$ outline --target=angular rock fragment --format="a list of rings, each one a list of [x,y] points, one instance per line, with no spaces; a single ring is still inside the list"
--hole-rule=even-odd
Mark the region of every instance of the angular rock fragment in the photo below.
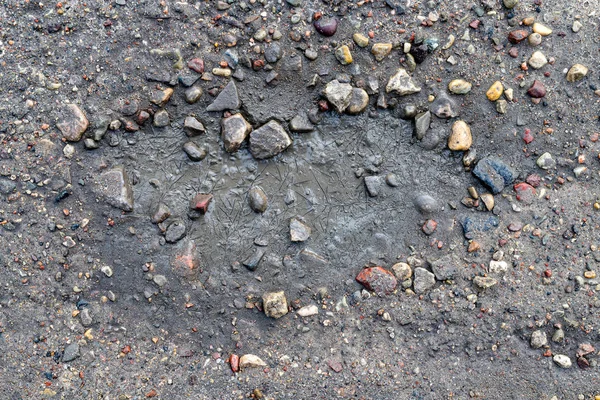
[[[209,205],[213,198],[212,194],[199,193],[190,201],[190,209],[194,211],[198,211],[202,214],[205,214],[207,212]]]
[[[297,218],[292,218],[290,221],[290,238],[292,242],[303,242],[309,239],[311,232],[311,228],[303,222]]]
[[[421,267],[419,267],[414,269],[413,287],[416,294],[421,294],[432,288],[435,284],[435,275],[431,272]]]
[[[387,294],[391,294],[395,289],[397,285],[397,281],[394,275],[389,271],[379,266],[364,268],[356,277],[356,281],[363,285],[364,287],[380,296]]]
[[[237,109],[241,106],[241,102],[239,98],[238,91],[234,81],[232,79],[219,94],[213,102],[213,103],[208,106],[206,110],[210,112],[215,111],[233,110]]]
[[[242,369],[251,368],[266,367],[267,365],[262,359],[257,356],[250,354],[246,354],[239,358],[239,368]]]
[[[484,290],[482,289],[486,289],[490,288],[494,286],[498,283],[496,279],[490,277],[486,277],[476,276],[473,280],[474,285],[478,288]]]
[[[250,151],[255,159],[264,159],[273,157],[282,152],[292,144],[292,140],[287,133],[279,123],[273,120],[271,120],[266,124],[255,130],[250,135]]]
[[[244,118],[240,113],[238,113],[226,118],[221,121],[221,132],[225,150],[230,153],[238,150],[252,129],[252,127]]]
[[[262,298],[263,300],[263,308],[266,316],[277,319],[287,314],[288,312],[288,308],[287,301],[283,290],[276,292],[270,292],[263,294]]]
[[[350,104],[351,98],[352,100],[353,89],[351,85],[347,83],[341,83],[337,80],[333,80],[326,85],[324,92],[324,94],[327,99],[335,108],[338,113],[343,113]]]
[[[416,85],[413,80],[408,74],[405,69],[399,68],[393,76],[389,80],[386,87],[386,93],[395,92],[399,95],[402,96],[416,93],[421,91],[421,88]]]
[[[89,121],[79,107],[74,104],[68,104],[63,110],[63,119],[57,124],[57,128],[61,131],[62,135],[66,140],[76,142],[80,140],[83,134],[87,129],[89,125]]]
[[[292,118],[289,124],[289,129],[293,132],[297,132],[301,133],[310,132],[314,130],[314,126],[311,122],[306,114],[298,114]]]
[[[101,174],[96,181],[95,190],[99,195],[105,199],[108,204],[127,212],[132,211],[134,207],[134,201],[132,188],[127,175],[123,167],[122,166],[118,166]]]
[[[200,259],[197,252],[197,246],[193,240],[186,239],[179,244],[179,248],[171,259],[171,266],[175,274],[181,277],[192,280],[195,279],[200,271]]]
[[[473,170],[473,174],[482,181],[482,183],[489,187],[493,194],[498,194],[503,190],[505,186],[509,185],[514,181],[516,174],[512,168],[511,168],[498,158],[492,156],[481,159]]]

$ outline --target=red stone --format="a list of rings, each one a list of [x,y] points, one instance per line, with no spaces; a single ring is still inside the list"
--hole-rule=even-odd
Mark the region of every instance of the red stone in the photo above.
[[[356,281],[363,285],[367,289],[374,292],[378,295],[389,294],[395,290],[397,284],[397,280],[391,272],[379,266],[364,268],[356,277]]]
[[[231,354],[229,358],[230,367],[233,372],[235,373],[239,371],[239,356],[238,356],[235,354]]]
[[[425,223],[422,227],[423,232],[427,235],[430,235],[434,233],[437,227],[437,222],[434,220],[430,219],[425,222]]]
[[[329,105],[326,100],[322,100],[318,103],[320,111],[324,112],[329,110]]]
[[[198,58],[192,58],[188,63],[188,67],[194,71],[200,74],[202,74],[203,73],[205,69],[204,62],[202,59]]]
[[[518,56],[518,49],[516,47],[512,47],[509,51],[508,54],[513,58],[517,58]]]
[[[552,271],[550,269],[547,269],[544,271],[544,275],[549,278],[552,277]]]
[[[515,44],[519,43],[524,40],[528,37],[528,32],[524,30],[515,30],[510,32],[508,36],[508,40],[512,43]]]
[[[480,20],[473,20],[469,25],[471,28],[476,29],[478,28],[481,22]]]
[[[150,117],[150,115],[147,111],[143,110],[141,110],[136,117],[136,121],[139,125],[143,125]]]
[[[135,121],[128,119],[123,118],[121,121],[123,123],[125,131],[130,132],[135,132],[139,130],[139,126]]]
[[[535,174],[531,174],[526,178],[526,182],[535,188],[539,186],[541,183],[541,178],[539,175]]]
[[[536,192],[535,188],[527,183],[521,182],[514,185],[513,187],[516,193],[517,193],[516,197],[518,201],[521,201],[528,204],[532,202],[535,198]]]
[[[531,133],[530,129],[526,129],[523,135],[523,139],[526,144],[530,144],[534,139],[534,137]]]
[[[257,71],[263,68],[265,64],[264,60],[258,59],[253,61],[253,68],[256,72]]]
[[[192,200],[190,204],[190,207],[192,210],[199,211],[203,214],[207,213],[208,207],[213,198],[213,194],[208,194],[198,193]]]
[[[527,94],[533,98],[543,98],[546,94],[546,90],[542,82],[538,80],[534,80],[534,81],[530,88],[528,89]]]

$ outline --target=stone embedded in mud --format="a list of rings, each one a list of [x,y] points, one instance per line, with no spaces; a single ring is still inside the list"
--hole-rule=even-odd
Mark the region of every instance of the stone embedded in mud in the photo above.
[[[546,94],[546,90],[542,82],[538,80],[534,80],[534,81],[530,88],[528,89],[527,93],[530,97],[535,98],[541,98],[545,96]]]
[[[553,360],[559,367],[564,368],[569,368],[572,366],[572,362],[570,358],[566,355],[558,354],[553,355]]]
[[[315,305],[309,305],[301,308],[297,311],[297,315],[301,317],[307,317],[315,315],[319,314],[318,313],[318,307]]]
[[[311,232],[311,228],[304,223],[304,222],[297,218],[291,218],[289,227],[290,231],[290,237],[292,242],[303,242],[309,239]]]
[[[431,112],[439,118],[446,119],[454,117],[458,115],[455,101],[453,100],[447,95],[444,93],[438,96],[431,104],[429,108]]]
[[[157,89],[156,89],[152,91],[150,99],[150,102],[160,107],[162,107],[169,101],[175,91],[171,88],[167,88],[163,90]]]
[[[391,268],[392,272],[399,281],[404,281],[412,277],[412,269],[410,265],[406,263],[401,262],[394,264]]]
[[[333,80],[326,85],[324,92],[324,94],[329,103],[333,105],[339,113],[343,113],[350,104],[352,98],[353,92],[353,88],[350,84],[346,83],[341,83],[337,80]]]
[[[214,101],[208,106],[206,110],[210,112],[214,111],[218,111],[233,110],[237,109],[241,106],[241,102],[239,98],[238,91],[234,81],[232,79],[218,95]]]
[[[472,84],[469,82],[465,80],[461,79],[456,79],[451,81],[448,85],[448,89],[451,93],[456,94],[466,94],[470,92],[472,88]]]
[[[586,76],[588,72],[588,68],[585,66],[581,64],[575,64],[568,70],[566,78],[568,82],[576,82],[582,79]]]
[[[448,140],[448,149],[455,151],[466,151],[471,147],[472,143],[472,136],[470,128],[467,123],[461,120],[459,120],[454,122],[451,133]]]
[[[156,224],[158,224],[165,221],[171,214],[171,213],[168,207],[163,203],[159,203],[155,212],[152,217],[152,222]]]
[[[321,34],[328,37],[332,36],[336,33],[337,29],[338,23],[337,19],[333,18],[320,18],[315,20],[313,24],[316,30]]]
[[[427,236],[431,235],[436,231],[438,223],[434,220],[433,219],[429,219],[423,224],[422,229],[422,230]]]
[[[187,88],[185,91],[185,99],[188,104],[195,104],[201,97],[203,93],[203,89],[198,86],[194,86]]]
[[[402,96],[416,93],[421,91],[421,88],[416,85],[413,80],[408,74],[405,69],[399,68],[393,76],[391,76],[386,86],[386,93],[395,92],[399,95]]]
[[[435,283],[435,275],[431,272],[421,267],[417,267],[419,268],[415,268],[413,282],[413,286],[415,294],[421,294],[434,287]]]
[[[447,255],[435,261],[431,261],[431,267],[434,274],[437,280],[443,281],[451,279],[456,275],[457,271],[456,263],[451,255]]]
[[[266,211],[268,204],[268,199],[262,188],[258,187],[254,187],[249,190],[248,196],[248,201],[251,209],[258,213],[262,213]]]
[[[369,103],[369,97],[366,91],[360,88],[353,88],[352,93],[349,104],[345,111],[349,114],[359,114],[365,110]]]
[[[259,264],[265,253],[264,250],[259,249],[257,248],[249,257],[245,259],[242,263],[247,269],[251,271],[255,271],[257,268]]]
[[[495,201],[493,195],[489,193],[485,193],[480,195],[480,198],[488,211],[492,211],[494,209]]]
[[[498,273],[498,274],[507,272],[508,270],[508,265],[506,261],[501,261],[491,260],[489,264],[489,271],[492,273]]]
[[[363,48],[369,45],[369,38],[366,36],[360,33],[354,33],[352,37],[353,37],[354,42],[360,47]]]
[[[132,211],[134,207],[134,201],[132,188],[127,175],[123,167],[122,166],[118,166],[103,173],[97,178],[95,186],[95,191],[105,199],[108,204],[127,212]]]
[[[198,146],[196,143],[189,141],[184,144],[182,148],[190,160],[195,162],[203,160],[207,154],[206,150]]]
[[[213,194],[197,193],[190,203],[190,209],[194,211],[198,211],[202,214],[205,214],[208,210],[209,205],[213,198]]]
[[[303,114],[299,114],[293,117],[289,124],[289,129],[293,132],[297,132],[301,133],[310,132],[314,130],[314,126],[309,119],[307,115],[304,112]]]
[[[495,101],[498,100],[503,93],[504,89],[502,83],[499,81],[495,81],[490,87],[486,93],[486,97],[491,101]]]
[[[481,159],[473,170],[473,174],[485,184],[491,190],[493,194],[497,194],[501,192],[506,185],[510,185],[514,180],[516,176],[516,172],[497,157],[487,157],[482,159]]]
[[[244,118],[240,113],[238,113],[226,118],[221,121],[221,132],[225,150],[230,153],[238,150],[252,129],[252,127]]]
[[[529,33],[525,30],[519,29],[521,30],[514,30],[510,32],[509,33],[508,38],[509,42],[513,44],[517,44],[521,42],[527,38]]]
[[[539,168],[546,170],[554,168],[556,166],[556,162],[553,158],[552,156],[549,152],[545,152],[537,159],[536,163]]]
[[[238,356],[235,354],[231,354],[228,360],[230,365],[231,370],[235,373],[239,372],[239,356]]]
[[[80,349],[79,344],[76,342],[68,345],[65,349],[62,356],[62,362],[68,362],[72,361],[76,359],[80,356]]]
[[[285,296],[284,291],[279,291],[277,292],[268,292],[262,295],[264,313],[268,317],[277,319],[287,314],[288,310],[287,300]]]
[[[540,23],[536,23],[538,22],[534,23],[532,28],[533,32],[540,34],[542,36],[547,36],[551,34],[552,33],[552,29]]]
[[[425,194],[421,194],[414,199],[414,203],[417,209],[422,213],[427,214],[437,212],[439,208],[439,204],[432,196]]]
[[[382,180],[380,176],[368,176],[364,178],[365,185],[368,193],[370,197],[375,197],[379,195],[379,191],[382,184]]]
[[[170,120],[168,112],[163,109],[158,111],[154,114],[153,121],[153,125],[156,127],[165,127],[169,125],[170,124]]]
[[[430,110],[426,112],[417,114],[415,117],[415,133],[418,140],[422,140],[427,132],[430,126],[431,120],[431,115]]]
[[[62,135],[66,140],[76,142],[80,140],[83,134],[87,129],[89,125],[89,121],[88,120],[80,108],[74,104],[68,104],[63,110],[64,119],[57,123],[57,128],[61,131]]]
[[[535,69],[539,69],[546,65],[548,61],[544,54],[539,51],[535,51],[532,55],[528,61],[528,63],[531,67]]]
[[[536,191],[529,183],[521,182],[514,185],[513,188],[516,193],[516,199],[527,204],[531,204],[534,200],[536,196]]]
[[[530,345],[533,349],[537,349],[542,347],[548,344],[547,336],[545,332],[541,330],[537,330],[533,332],[532,332],[530,340]]]
[[[292,140],[287,133],[279,123],[273,120],[271,120],[266,124],[255,130],[250,135],[250,151],[254,158],[259,159],[264,159],[273,157],[282,152],[292,144]]]
[[[199,58],[194,58],[189,61],[188,62],[187,66],[192,70],[200,74],[204,73],[205,69],[205,65],[203,60]]]
[[[250,354],[246,354],[239,358],[239,367],[240,369],[251,368],[266,367],[267,365],[262,359],[257,356]]]
[[[356,277],[356,281],[363,285],[366,289],[374,292],[380,296],[387,294],[391,294],[395,289],[397,285],[397,281],[394,275],[389,271],[379,266],[374,266],[376,267],[363,268]]]
[[[335,50],[335,56],[338,61],[343,65],[348,65],[352,63],[353,62],[353,58],[349,48],[347,45],[343,45],[341,46]]]
[[[165,240],[169,243],[175,243],[182,239],[186,234],[187,228],[184,221],[180,217],[171,223],[168,227],[165,233]]]
[[[425,61],[426,58],[429,52],[429,48],[427,44],[423,44],[419,46],[411,46],[410,53],[406,56],[410,55],[413,57],[414,61],[416,64],[420,64]]]
[[[482,289],[486,289],[490,288],[494,286],[498,283],[496,279],[490,277],[486,277],[476,276],[473,280],[474,285],[478,288],[484,290]]]
[[[371,52],[374,56],[377,61],[381,61],[388,55],[389,55],[392,49],[392,44],[390,43],[377,43],[372,46]]]
[[[179,276],[189,279],[195,279],[200,270],[200,260],[197,253],[197,247],[194,240],[187,239],[180,243],[178,249],[172,258],[170,263],[174,273]]]

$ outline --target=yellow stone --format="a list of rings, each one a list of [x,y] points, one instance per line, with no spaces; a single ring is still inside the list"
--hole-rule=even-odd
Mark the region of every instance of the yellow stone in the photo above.
[[[534,17],[530,16],[529,17],[525,17],[522,21],[524,25],[529,26],[530,26],[534,23],[535,19]]]
[[[349,48],[346,44],[342,46],[335,50],[335,55],[339,62],[343,65],[347,65],[352,63],[353,62],[353,58]]]
[[[360,33],[356,33],[353,35],[353,39],[356,44],[360,47],[364,48],[364,47],[368,46],[369,42],[369,38],[366,36]]]
[[[495,101],[498,100],[503,93],[504,89],[502,83],[499,81],[495,81],[491,86],[486,93],[487,98],[491,101]]]
[[[585,66],[581,64],[574,64],[569,70],[567,74],[567,81],[570,82],[574,82],[578,81],[582,79],[586,76],[588,72],[588,68]]]
[[[470,128],[466,122],[461,120],[455,121],[452,127],[452,131],[448,139],[448,149],[455,151],[466,151],[471,147],[472,143],[472,136]]]
[[[596,278],[596,272],[594,271],[585,271],[584,273],[584,277],[588,279],[592,279]]]
[[[533,32],[537,33],[543,36],[547,36],[551,34],[552,33],[552,29],[542,24],[536,22],[536,23],[533,24],[533,29],[532,27]]]
[[[92,334],[92,329],[89,329],[85,331],[84,336],[86,339],[91,340],[94,338]]]

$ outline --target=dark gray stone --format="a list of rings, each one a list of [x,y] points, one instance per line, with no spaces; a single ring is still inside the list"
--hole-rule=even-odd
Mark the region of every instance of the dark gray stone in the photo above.
[[[206,157],[207,153],[204,149],[199,147],[198,145],[193,142],[189,141],[191,142],[186,142],[183,146],[183,150],[188,156],[191,161],[200,161],[204,159]]]
[[[268,203],[268,199],[262,188],[258,187],[253,187],[248,194],[248,201],[250,206],[252,210],[258,213],[263,213],[267,209]]]
[[[276,63],[282,56],[282,52],[283,54],[281,47],[278,43],[274,42],[267,46],[264,52],[265,60],[270,63]]]
[[[437,280],[442,281],[452,279],[456,275],[457,271],[456,264],[453,259],[451,255],[447,255],[439,259],[430,262],[432,270]]]
[[[118,166],[100,175],[96,180],[95,191],[106,200],[107,203],[124,211],[132,211],[134,206],[134,201],[132,188],[126,172],[122,166]]]
[[[80,352],[79,345],[76,343],[72,343],[66,347],[63,354],[62,359],[63,362],[68,362],[72,361],[76,359],[80,356]]]
[[[416,115],[415,120],[415,131],[417,139],[422,140],[427,132],[430,126],[431,120],[431,113],[429,111]]]
[[[481,159],[473,170],[473,174],[478,178],[495,194],[500,193],[506,185],[510,185],[515,179],[516,175],[515,171],[498,158],[493,156]]]
[[[207,107],[207,111],[218,111],[231,110],[238,109],[241,105],[239,97],[237,87],[232,79],[219,94],[212,104]]]
[[[169,243],[175,243],[182,239],[186,234],[186,225],[182,219],[177,219],[169,225],[166,231],[165,236],[165,240]]]
[[[288,134],[278,122],[272,120],[258,129],[253,131],[250,135],[250,151],[255,159],[264,159],[273,157],[283,151],[292,144],[292,141]]]
[[[295,116],[292,119],[289,124],[290,131],[295,132],[310,132],[314,130],[314,126],[311,122],[308,117],[304,112]]]

